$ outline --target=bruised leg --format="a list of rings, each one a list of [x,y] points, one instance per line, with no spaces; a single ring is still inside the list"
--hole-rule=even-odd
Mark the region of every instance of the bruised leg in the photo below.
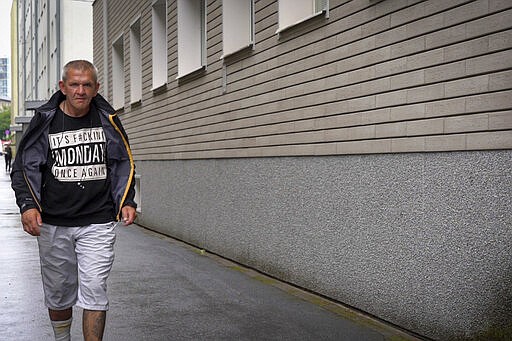
[[[55,310],[49,309],[49,315],[51,320],[54,321],[62,321],[70,319],[72,316],[72,308],[67,308],[69,309],[61,310]]]
[[[87,310],[83,309],[83,333],[85,341],[100,341],[103,339],[103,335],[105,326],[106,316],[106,311],[101,311]]]

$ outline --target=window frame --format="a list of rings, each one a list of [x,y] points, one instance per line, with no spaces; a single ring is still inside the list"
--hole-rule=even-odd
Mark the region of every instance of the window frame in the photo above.
[[[227,11],[229,5],[236,4],[240,5],[243,0],[223,0],[222,5],[222,37],[223,51],[220,59],[222,59],[237,53],[248,48],[254,48],[255,42],[255,25],[254,4],[254,0],[244,0],[248,2],[242,5],[248,5],[248,15],[241,17],[238,21],[243,23],[244,20],[249,22],[249,25],[241,28],[239,23],[232,21],[232,19],[236,17]],[[245,42],[237,42],[239,45],[232,48],[226,49],[226,42],[232,37],[239,38],[240,32],[245,30],[244,34],[247,34],[245,38]],[[235,32],[235,35],[230,33]]]
[[[200,71],[206,70],[207,64],[206,56],[207,52],[207,5],[205,0],[194,0],[199,2],[199,18],[193,17],[198,13],[193,13],[190,6],[184,6],[185,3],[190,4],[189,0],[177,0],[177,26],[178,42],[177,53],[178,63],[177,80]],[[199,22],[199,27],[194,26]],[[194,45],[199,42],[199,46]]]
[[[137,16],[132,22],[130,26],[130,94],[130,103],[132,104],[140,102],[142,99],[142,70],[141,29],[141,17]]]
[[[115,39],[114,38],[111,49],[112,53],[112,105],[115,110],[123,109],[124,105],[124,68],[125,64],[124,57],[124,45],[123,34],[122,34]]]
[[[278,34],[289,29],[309,20],[313,18],[321,16],[325,16],[325,18],[329,18],[329,0],[278,0],[278,28],[275,34]],[[298,7],[297,5],[297,1],[302,1],[301,4],[305,4],[308,2],[310,2],[312,9],[311,13],[301,16],[297,15],[295,19],[291,20],[287,20],[287,22],[282,25],[281,23],[284,17],[284,13],[287,8],[292,8],[292,6]]]
[[[168,52],[167,29],[168,16],[167,15],[168,4],[167,0],[153,0],[152,5],[152,81],[152,90],[155,90],[167,84],[168,80],[167,74],[168,66]],[[156,7],[163,7],[164,9],[163,18],[161,12]],[[155,19],[159,20],[157,23]]]

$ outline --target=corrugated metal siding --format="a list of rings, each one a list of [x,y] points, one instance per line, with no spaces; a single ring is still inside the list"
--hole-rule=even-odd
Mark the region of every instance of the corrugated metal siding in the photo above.
[[[368,0],[330,1],[329,19],[315,18],[277,35],[277,1],[265,0],[255,1],[255,48],[222,61],[222,0],[207,1],[207,71],[193,79],[177,81],[177,16],[176,1],[168,1],[168,83],[165,89],[153,92],[151,86],[151,3],[109,1],[109,38],[114,39],[124,32],[126,57],[125,72],[129,75],[129,25],[136,16],[141,15],[143,74],[143,97],[141,106],[130,106],[128,76],[126,88],[126,105],[122,118],[130,136],[135,158],[139,160],[269,156],[442,151],[512,148],[512,2],[499,0],[454,1]],[[101,53],[101,45],[95,40],[95,55]],[[226,87],[223,93],[223,64],[226,72]],[[95,12],[100,9],[101,1],[95,1]]]

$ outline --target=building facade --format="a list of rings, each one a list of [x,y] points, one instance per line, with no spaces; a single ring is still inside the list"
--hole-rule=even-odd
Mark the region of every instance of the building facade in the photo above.
[[[17,101],[12,105],[17,107],[14,127],[16,132],[22,134],[33,114],[33,110],[48,99],[58,88],[58,82],[61,77],[62,68],[67,61],[74,59],[83,59],[92,60],[93,54],[92,43],[92,0],[69,1],[65,0],[30,0],[26,1],[13,1],[13,10],[12,19],[16,28],[16,46],[13,50],[16,55],[16,85],[13,81],[13,91],[17,95],[12,97]]]
[[[19,111],[19,99],[18,74],[19,74],[18,61],[18,0],[13,0],[11,5],[10,20],[10,31],[11,35],[10,39],[11,49],[11,75],[15,75],[11,77],[11,127],[10,125],[12,150],[15,154],[16,140],[17,138],[21,138],[22,129],[22,125],[16,123],[15,121]],[[21,135],[17,136],[18,132]]]
[[[10,71],[9,58],[0,58],[0,97],[7,98],[11,98],[10,93]]]
[[[6,109],[5,108],[10,106],[11,102],[11,100],[9,98],[5,97],[0,97],[0,110]]]
[[[94,61],[99,69],[103,92],[119,112],[130,137],[138,173],[139,223],[361,310],[419,334],[434,339],[481,339],[512,332],[512,213],[512,172],[512,2],[495,0],[335,0],[325,1],[303,0],[158,0],[146,1],[96,0],[93,5]]]

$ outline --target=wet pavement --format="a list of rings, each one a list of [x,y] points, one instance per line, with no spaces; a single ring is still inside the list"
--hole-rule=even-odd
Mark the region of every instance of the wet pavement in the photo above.
[[[109,281],[110,310],[107,315],[107,325],[104,339],[113,341],[168,340],[344,340],[350,341],[397,340],[419,340],[414,337],[388,325],[318,296],[303,291],[211,254],[202,252],[196,248],[132,224],[128,227],[117,226],[116,259]],[[43,299],[36,238],[23,232],[18,211],[2,157],[0,168],[0,341],[51,340],[53,336]],[[81,311],[75,307],[72,331],[72,340],[81,340]]]

